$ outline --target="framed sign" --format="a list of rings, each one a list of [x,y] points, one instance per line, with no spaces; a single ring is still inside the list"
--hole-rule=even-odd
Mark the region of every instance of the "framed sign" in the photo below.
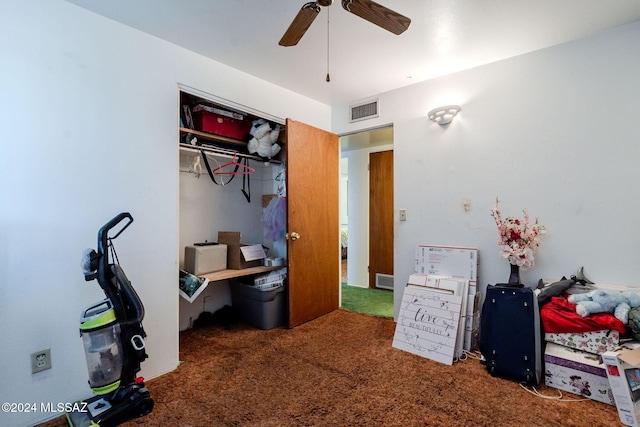
[[[453,364],[459,330],[462,301],[463,297],[452,292],[418,286],[407,285],[404,291],[392,346],[399,349],[450,365]]]

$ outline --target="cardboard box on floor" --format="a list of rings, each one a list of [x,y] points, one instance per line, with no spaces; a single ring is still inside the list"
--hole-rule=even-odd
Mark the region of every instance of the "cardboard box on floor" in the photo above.
[[[613,351],[608,351],[602,354],[602,358],[606,368],[609,381],[614,397],[619,416],[622,423],[629,426],[640,426],[640,352],[639,348],[640,344],[636,342],[623,344],[623,348]]]
[[[227,244],[227,269],[242,269],[261,266],[265,257],[265,255],[261,245],[251,245],[240,243],[241,233],[234,231],[218,231],[218,244]],[[263,251],[257,255],[253,255],[246,259],[247,258],[241,249],[242,247],[250,249],[260,249],[260,251],[252,251],[252,253]]]

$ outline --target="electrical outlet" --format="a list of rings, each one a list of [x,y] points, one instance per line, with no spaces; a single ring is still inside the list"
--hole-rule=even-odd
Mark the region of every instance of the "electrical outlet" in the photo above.
[[[31,353],[31,360],[32,374],[45,370],[50,369],[51,367],[51,360],[50,347],[33,353]]]

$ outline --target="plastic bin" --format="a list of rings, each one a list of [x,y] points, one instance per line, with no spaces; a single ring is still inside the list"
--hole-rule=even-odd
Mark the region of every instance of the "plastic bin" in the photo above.
[[[284,284],[274,288],[261,289],[236,281],[230,283],[232,302],[233,308],[241,321],[256,328],[264,330],[272,329],[286,324],[286,296]]]
[[[241,114],[217,108],[202,105],[198,105],[193,110],[193,117],[195,128],[201,131],[239,140],[244,140],[250,132],[252,123]]]

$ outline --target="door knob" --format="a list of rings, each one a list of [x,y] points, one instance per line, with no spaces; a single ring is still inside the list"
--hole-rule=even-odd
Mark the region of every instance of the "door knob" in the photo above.
[[[292,232],[291,234],[290,232],[290,236],[291,240],[295,240],[294,241],[300,238],[300,234],[296,232]]]

